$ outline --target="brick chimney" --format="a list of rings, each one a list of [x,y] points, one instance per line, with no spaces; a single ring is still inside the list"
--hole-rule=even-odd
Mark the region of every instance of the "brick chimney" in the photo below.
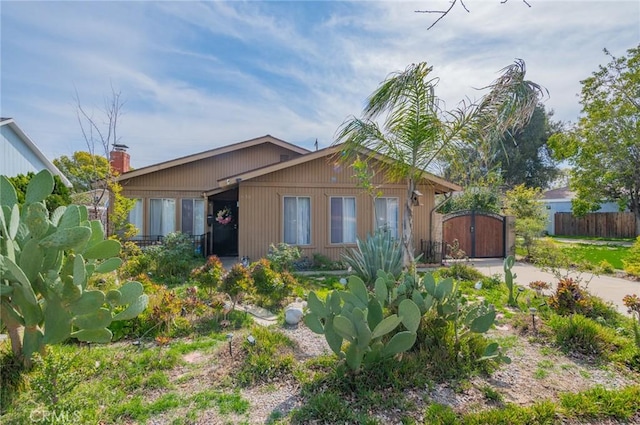
[[[114,144],[113,149],[110,153],[110,163],[112,170],[119,174],[127,173],[130,169],[130,156],[127,152],[128,146],[120,144]]]

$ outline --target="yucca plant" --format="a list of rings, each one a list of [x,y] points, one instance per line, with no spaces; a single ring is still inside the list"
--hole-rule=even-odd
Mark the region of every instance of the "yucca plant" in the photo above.
[[[357,248],[351,248],[343,255],[343,259],[364,282],[371,288],[376,279],[378,270],[382,270],[393,275],[395,278],[399,277],[402,271],[402,247],[400,241],[394,238],[391,233],[383,230],[379,230],[372,235],[368,235],[365,240],[357,238]]]

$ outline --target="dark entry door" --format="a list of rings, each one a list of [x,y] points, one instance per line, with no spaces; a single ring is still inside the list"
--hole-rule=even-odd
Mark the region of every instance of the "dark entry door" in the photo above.
[[[213,234],[213,254],[220,256],[238,256],[238,214],[237,201],[214,201],[213,224],[212,223]],[[224,214],[218,214],[223,210]],[[227,216],[226,210],[229,212]]]
[[[443,218],[443,239],[447,244],[452,245],[457,238],[460,248],[464,251],[469,258],[480,258],[505,257],[505,221],[504,217],[497,214],[473,211],[460,211],[445,215]]]

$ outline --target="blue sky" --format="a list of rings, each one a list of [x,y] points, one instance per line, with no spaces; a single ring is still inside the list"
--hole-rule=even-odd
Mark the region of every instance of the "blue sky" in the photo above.
[[[518,0],[465,0],[470,14],[458,6],[431,30],[426,30],[436,16],[413,13],[420,9],[442,9],[449,2],[428,0],[417,2],[385,1],[201,2],[130,1],[110,2],[0,2],[0,116],[12,117],[50,159],[86,149],[76,118],[75,92],[76,88],[84,107],[98,117],[112,83],[126,101],[118,128],[122,143],[129,145],[134,168],[268,134],[311,149],[316,138],[321,148],[332,144],[337,127],[350,115],[359,115],[366,98],[390,72],[401,70],[411,63],[427,61],[440,79],[436,92],[451,110],[464,98],[477,99],[484,93],[477,90],[497,78],[499,70],[521,57],[527,64],[527,77],[550,90],[545,104],[559,120],[576,122],[580,112],[579,98],[580,82],[608,60],[601,50],[606,47],[617,57],[640,42],[640,1],[530,0],[531,8]]]

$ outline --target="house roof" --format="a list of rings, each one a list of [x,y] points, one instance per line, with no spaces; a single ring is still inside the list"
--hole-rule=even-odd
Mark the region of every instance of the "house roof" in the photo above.
[[[73,186],[66,176],[44,155],[33,141],[22,131],[13,118],[8,118],[2,117],[0,120],[0,126],[4,126],[7,125],[20,139],[24,144],[46,167],[53,175],[58,175],[65,186],[69,187]]]
[[[225,146],[167,161],[127,172],[120,175],[117,179],[118,181],[136,177],[155,172],[174,167],[196,161],[213,157],[219,155],[265,143],[271,143],[300,154],[305,155],[311,151],[284,141],[267,134],[267,135]]]
[[[294,166],[306,163],[320,158],[338,154],[342,150],[342,145],[335,145],[313,152],[311,152],[296,158],[241,173],[223,178],[217,181],[218,187],[211,189],[206,195],[210,195],[232,188],[240,182],[285,169]],[[461,187],[425,171],[422,176],[436,185],[436,193],[445,193],[462,189]],[[363,154],[370,156],[382,161],[389,161],[389,159],[381,155],[363,150]]]
[[[571,191],[568,186],[563,187],[546,191],[542,194],[542,200],[569,200],[575,198],[575,192]]]

